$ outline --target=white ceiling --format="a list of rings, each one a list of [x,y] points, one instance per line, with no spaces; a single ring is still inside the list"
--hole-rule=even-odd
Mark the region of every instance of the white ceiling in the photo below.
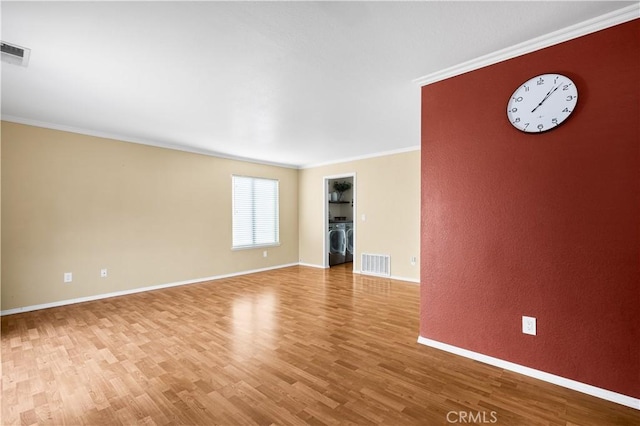
[[[32,49],[28,68],[2,63],[2,115],[4,119],[114,137],[125,140],[298,167],[416,147],[420,145],[420,87],[412,80],[638,2],[187,2],[1,2],[1,40]]]

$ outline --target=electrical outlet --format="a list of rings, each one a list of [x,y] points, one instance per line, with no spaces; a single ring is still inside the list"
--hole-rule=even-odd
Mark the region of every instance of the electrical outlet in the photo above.
[[[523,334],[536,335],[536,319],[535,317],[531,317],[523,316],[522,319],[522,330]]]
[[[100,277],[103,278],[107,277],[108,276],[108,272],[106,268],[100,270]]]
[[[268,255],[268,254],[266,250],[264,251],[263,252],[263,256],[265,259]]]
[[[410,262],[412,266],[415,266],[417,262],[417,258],[414,256],[413,255],[410,259]]]
[[[65,272],[64,275],[64,283],[71,283],[73,278],[72,277],[72,273],[70,272]]]

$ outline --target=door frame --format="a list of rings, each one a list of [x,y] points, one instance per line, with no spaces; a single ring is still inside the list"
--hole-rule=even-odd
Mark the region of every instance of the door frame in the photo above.
[[[323,252],[322,256],[323,260],[322,264],[323,268],[329,268],[329,256],[328,249],[329,245],[328,236],[329,214],[329,186],[329,180],[348,178],[353,178],[353,184],[352,188],[353,194],[353,223],[352,228],[354,236],[353,253],[353,261],[352,266],[354,273],[356,270],[357,246],[356,248],[357,232],[357,177],[355,172],[350,172],[326,176],[323,177],[323,219],[322,228],[324,236],[323,241]]]

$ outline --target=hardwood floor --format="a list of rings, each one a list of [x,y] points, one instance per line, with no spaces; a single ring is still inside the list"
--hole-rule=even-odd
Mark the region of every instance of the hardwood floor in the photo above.
[[[106,425],[155,424],[233,425],[240,424],[339,424],[438,425],[467,423],[509,425],[639,425],[639,411],[417,344],[419,309],[419,285],[350,274],[349,266],[325,270],[297,267],[2,317],[2,424]]]

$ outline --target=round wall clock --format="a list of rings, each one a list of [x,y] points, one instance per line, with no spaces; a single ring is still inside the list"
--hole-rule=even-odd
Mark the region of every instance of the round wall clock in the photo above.
[[[507,116],[512,125],[523,132],[532,133],[539,133],[554,129],[568,118],[574,110],[577,103],[578,95],[577,88],[571,79],[561,74],[543,74],[530,79],[518,87],[509,99],[507,107]]]

